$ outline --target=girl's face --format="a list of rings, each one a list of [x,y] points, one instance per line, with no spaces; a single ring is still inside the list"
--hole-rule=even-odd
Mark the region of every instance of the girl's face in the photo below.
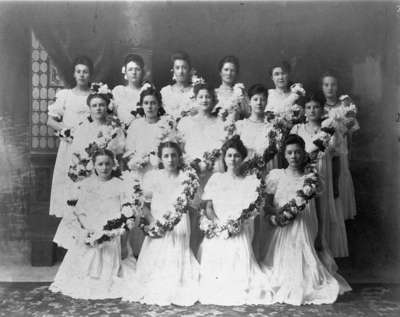
[[[264,114],[264,112],[267,102],[267,97],[264,95],[266,94],[254,94],[250,99],[250,104],[252,113],[259,114]]]
[[[196,101],[200,108],[201,109],[205,111],[206,111],[210,110],[213,105],[212,102],[213,101],[212,97],[210,93],[207,89],[202,89],[200,90],[199,90],[196,96]]]
[[[89,105],[90,110],[90,114],[93,120],[102,120],[105,118],[107,110],[107,105],[106,101],[102,98],[98,97],[95,97],[91,99]]]
[[[287,88],[289,80],[289,75],[285,70],[280,67],[274,67],[272,71],[272,81],[273,81],[276,88]]]
[[[107,155],[100,155],[95,158],[94,167],[98,177],[103,180],[107,180],[111,178],[112,168],[113,170],[114,164],[112,158]]]
[[[127,63],[126,68],[126,72],[125,74],[128,81],[129,82],[136,84],[140,84],[142,80],[143,74],[143,69],[136,63],[132,61],[131,61]]]
[[[225,154],[224,160],[228,170],[237,170],[240,166],[243,160],[242,156],[238,150],[234,148],[228,148],[228,149]]]
[[[222,67],[220,73],[220,75],[222,82],[227,84],[231,85],[235,82],[237,73],[236,66],[232,63],[226,62]]]
[[[305,105],[305,115],[309,122],[310,121],[320,121],[322,117],[323,113],[323,108],[320,104],[313,100],[308,102]]]
[[[85,65],[81,64],[76,64],[78,65],[75,65],[73,76],[76,82],[76,85],[79,86],[88,86],[90,75],[89,67]]]
[[[300,168],[304,160],[305,155],[304,151],[299,144],[290,144],[286,146],[285,151],[285,158],[288,163],[290,167],[297,168],[295,169]]]
[[[154,95],[147,95],[143,98],[142,105],[146,118],[154,118],[158,117],[159,105],[159,103],[157,99]]]
[[[322,87],[323,93],[326,98],[334,98],[337,96],[338,84],[336,78],[335,78],[331,76],[327,76],[322,79]]]
[[[173,72],[175,79],[178,83],[184,83],[188,82],[190,69],[189,66],[189,64],[184,60],[175,60],[173,66]]]
[[[170,147],[164,147],[162,150],[161,157],[161,161],[165,169],[169,171],[176,171],[178,168],[179,163],[179,159],[180,159],[178,151],[174,148]]]

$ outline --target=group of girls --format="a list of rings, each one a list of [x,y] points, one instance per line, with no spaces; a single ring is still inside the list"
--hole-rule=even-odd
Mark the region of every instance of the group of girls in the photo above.
[[[127,85],[116,86],[112,91],[89,86],[94,64],[86,57],[78,57],[73,64],[76,87],[59,91],[55,102],[49,108],[48,125],[55,129],[61,138],[54,171],[49,214],[62,218],[53,241],[68,251],[49,289],[75,298],[92,299],[120,298],[124,300],[159,305],[192,305],[196,303],[226,305],[289,303],[295,305],[333,303],[339,294],[352,289],[338,273],[333,258],[348,256],[345,220],[356,215],[353,186],[348,164],[348,139],[359,126],[354,118],[351,124],[335,123],[335,131],[324,151],[316,158],[319,177],[318,198],[307,200],[303,210],[286,225],[272,226],[267,215],[276,213],[295,197],[307,177],[306,165],[308,154],[314,147],[314,136],[320,133],[324,117],[341,109],[337,79],[332,73],[322,76],[322,95],[302,94],[303,88],[291,89],[289,83],[290,67],[285,62],[272,66],[270,75],[276,88],[268,90],[261,84],[254,85],[247,91],[238,83],[239,61],[234,55],[223,58],[219,64],[221,86],[212,90],[204,81],[190,75],[192,66],[187,53],[179,52],[171,56],[173,83],[159,90],[144,80],[145,66],[142,58],[134,54],[127,55],[122,70]],[[143,194],[140,218],[129,232],[118,234],[100,243],[88,243],[88,237],[103,231],[108,221],[120,217],[129,200],[132,178],[138,183]],[[279,153],[267,160],[265,154],[272,144],[269,116],[284,116],[300,103],[306,121],[295,123],[280,142]],[[167,229],[152,235],[148,228],[155,228],[176,214],[182,200],[187,208]],[[244,172],[245,163],[260,157],[265,159],[257,173]],[[207,223],[223,229],[230,223],[236,224],[235,235],[204,229]],[[258,206],[258,216],[242,217],[249,206]],[[196,190],[189,201],[181,198],[195,182]],[[187,167],[196,169],[196,180],[187,179]],[[76,171],[76,165],[83,164],[85,169]]]

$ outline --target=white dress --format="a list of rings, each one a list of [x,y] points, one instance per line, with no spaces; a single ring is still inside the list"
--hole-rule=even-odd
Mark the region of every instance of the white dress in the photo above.
[[[147,304],[166,305],[174,304],[184,306],[193,305],[198,299],[199,265],[190,248],[190,228],[189,215],[185,214],[172,231],[167,232],[162,238],[151,238],[146,235],[138,260],[134,277],[128,280],[123,299],[130,301],[135,301]],[[143,183],[143,191],[152,193],[151,204],[151,214],[156,219],[161,218],[168,210],[172,210],[174,204],[179,194],[181,194],[183,188],[182,183],[183,179],[181,174],[174,178],[169,177],[164,170],[155,170],[149,172],[146,176]]]
[[[128,127],[132,121],[136,118],[130,111],[137,111],[137,105],[140,99],[140,95],[139,90],[134,90],[127,86],[117,85],[112,91],[116,108],[116,113],[119,119]]]
[[[355,124],[349,131],[342,126],[338,126],[338,130],[342,132],[339,136],[339,145],[338,152],[340,159],[339,191],[339,197],[336,199],[338,204],[342,205],[343,216],[345,220],[349,219],[353,219],[357,213],[355,197],[354,187],[351,173],[349,165],[348,137],[348,136],[343,133],[346,132],[350,135],[361,128],[356,120]],[[325,108],[327,112],[336,110],[334,109],[340,105],[332,106],[326,104]]]
[[[105,125],[99,125],[94,122],[92,122],[85,120],[76,128],[73,141],[70,147],[70,153],[78,153],[82,155],[86,153],[85,150],[91,142],[94,142],[98,137],[99,133],[107,134],[111,134],[110,131],[112,130],[111,126]],[[68,249],[75,244],[70,229],[67,224],[68,219],[62,219],[58,226],[56,233],[53,240],[58,246]],[[125,143],[125,137],[122,129],[117,129],[117,135],[109,144],[107,148],[112,151],[115,155],[124,153]],[[73,186],[72,181],[69,181],[69,187],[65,186],[64,188],[66,195],[70,195],[70,191]],[[67,165],[67,169],[72,162],[71,158]],[[66,206],[67,196],[64,202],[65,206]],[[68,207],[66,207],[68,212],[70,211]]]
[[[312,304],[327,304],[335,302],[339,294],[352,289],[343,278],[334,272],[335,265],[327,250],[318,255],[314,247],[314,243],[319,225],[313,199],[291,224],[283,227],[277,227],[270,245],[269,250],[263,262],[264,270],[271,273],[273,277],[267,282],[272,284],[274,291],[274,301],[293,305]],[[274,208],[280,208],[296,195],[296,191],[303,185],[304,176],[295,177],[288,175],[284,169],[273,169],[268,175],[266,181],[267,193],[274,195]],[[319,257],[330,264],[329,270],[322,262]]]
[[[247,118],[247,119],[240,120],[235,122],[236,130],[237,133],[248,150],[248,155],[246,159],[251,159],[254,155],[263,156],[264,152],[269,145],[269,141],[267,135],[267,130],[270,125],[263,122],[254,122]],[[265,247],[269,240],[272,229],[269,223],[265,219],[263,209],[260,213],[260,216],[255,218],[255,235],[253,243],[254,252],[257,259],[260,259],[264,253]],[[266,169],[263,172],[264,177],[272,168],[278,168],[278,154],[273,159],[267,163]]]
[[[185,161],[190,162],[196,159],[202,159],[204,152],[208,151],[210,152],[215,149],[219,149],[223,146],[224,127],[223,122],[213,117],[207,117],[200,115],[183,117],[179,122],[177,127],[180,132],[182,132],[185,142],[184,151],[185,149]],[[196,255],[197,251],[202,238],[202,233],[199,228],[199,211],[201,200],[201,196],[205,185],[212,173],[212,171],[208,171],[199,175],[200,186],[191,205],[194,209],[190,215],[191,221],[191,247]],[[217,160],[214,169],[222,169],[221,160]]]
[[[216,100],[216,104],[215,108],[220,107],[224,109],[228,109],[236,105],[238,108],[233,115],[233,120],[235,121],[241,119],[246,118],[251,114],[251,109],[249,105],[249,101],[247,95],[245,94],[240,98],[235,96],[233,88],[228,90],[229,89],[223,89],[221,87],[214,89]]]
[[[118,237],[94,247],[87,246],[84,242],[85,231],[81,227],[77,219],[73,214],[73,209],[79,215],[79,219],[86,229],[96,231],[101,230],[108,220],[120,217],[120,210],[125,198],[121,180],[114,178],[107,181],[102,181],[94,175],[80,182],[80,188],[77,194],[78,201],[75,207],[71,207],[69,215],[64,217],[69,219],[68,225],[74,236],[74,244],[68,250],[50,287],[51,292],[59,292],[70,297],[84,299],[104,299],[121,297],[121,286],[123,270],[121,264],[121,257],[120,238]]]
[[[73,184],[67,175],[72,153],[70,152],[71,144],[61,139],[58,150],[53,175],[50,202],[50,207],[49,214],[58,217],[62,217],[67,208],[66,203],[68,195],[68,188]],[[61,120],[68,127],[72,129],[76,128],[80,122],[84,121],[89,114],[89,108],[86,103],[87,95],[78,95],[71,89],[64,89],[57,92],[56,97],[56,101],[48,107],[48,115]]]
[[[240,233],[228,239],[219,236],[209,239],[205,237],[200,247],[199,254],[200,264],[200,303],[205,304],[230,305],[257,304],[272,304],[272,294],[266,282],[268,276],[262,272],[254,256],[251,243],[252,239],[251,219],[243,227]],[[212,201],[215,213],[222,224],[229,219],[237,219],[243,210],[256,200],[257,195],[256,189],[259,183],[255,175],[235,179],[226,173],[215,173],[209,180],[204,190],[203,199]]]
[[[182,111],[190,111],[193,106],[195,105],[192,98],[193,96],[192,86],[186,87],[182,93],[179,89],[175,89],[173,85],[168,85],[163,87],[160,92],[162,96],[163,107],[167,114],[172,116],[177,119],[181,117]]]
[[[269,89],[268,92],[268,96],[267,105],[265,111],[269,111],[279,115],[288,112],[291,108],[293,104],[295,104],[296,99],[294,98],[297,98],[295,94],[289,91],[288,92],[283,94],[279,93],[276,89]]]
[[[335,203],[333,191],[332,162],[332,157],[334,154],[336,144],[336,137],[333,137],[329,148],[325,150],[324,154],[319,157],[318,164],[318,171],[319,175],[324,181],[324,189],[319,198],[322,220],[324,237],[328,247],[334,257],[346,257],[349,255],[348,250],[348,245],[347,236],[341,203]],[[297,124],[292,128],[291,133],[299,135],[305,141],[306,147],[306,151],[310,152],[313,147],[313,137],[315,134],[310,131],[308,131],[305,124]]]

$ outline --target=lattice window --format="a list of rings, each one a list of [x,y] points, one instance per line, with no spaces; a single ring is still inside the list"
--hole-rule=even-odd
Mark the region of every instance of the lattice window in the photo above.
[[[57,69],[53,63],[47,52],[32,32],[31,63],[32,84],[31,113],[31,152],[38,152],[49,153],[56,152],[59,142],[58,138],[54,136],[54,130],[46,125],[47,119],[47,113],[48,105],[52,103],[55,99],[56,92],[65,86],[62,80],[59,78]]]

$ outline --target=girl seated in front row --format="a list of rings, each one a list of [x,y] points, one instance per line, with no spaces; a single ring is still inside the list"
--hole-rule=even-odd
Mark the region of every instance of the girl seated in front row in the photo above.
[[[326,250],[320,249],[321,241],[319,221],[314,200],[311,199],[293,221],[288,224],[276,228],[266,256],[264,260],[264,270],[272,275],[267,281],[272,284],[274,292],[274,302],[286,303],[294,305],[309,304],[326,304],[335,302],[339,294],[352,289],[343,278],[330,270],[320,261],[319,256],[324,255],[324,261],[328,258],[333,262]],[[297,191],[302,188],[305,177],[304,169],[306,156],[304,139],[297,135],[289,135],[285,141],[283,150],[288,166],[284,169],[272,169],[266,179],[266,190],[268,194],[267,200],[274,211],[281,208],[295,196]],[[318,247],[317,251],[314,246],[314,242]]]
[[[122,182],[119,178],[113,177],[112,172],[114,164],[114,156],[111,151],[99,149],[93,155],[94,174],[82,181],[75,197],[71,197],[76,201],[75,207],[71,207],[71,211],[64,217],[69,217],[69,224],[71,232],[74,236],[74,244],[70,246],[57,273],[54,281],[50,286],[51,292],[59,292],[70,297],[84,299],[101,299],[121,297],[121,287],[119,274],[121,273],[121,252],[120,237],[115,237],[100,244],[87,245],[88,232],[100,232],[108,220],[119,218],[121,214],[121,209],[126,197],[124,193]]]

